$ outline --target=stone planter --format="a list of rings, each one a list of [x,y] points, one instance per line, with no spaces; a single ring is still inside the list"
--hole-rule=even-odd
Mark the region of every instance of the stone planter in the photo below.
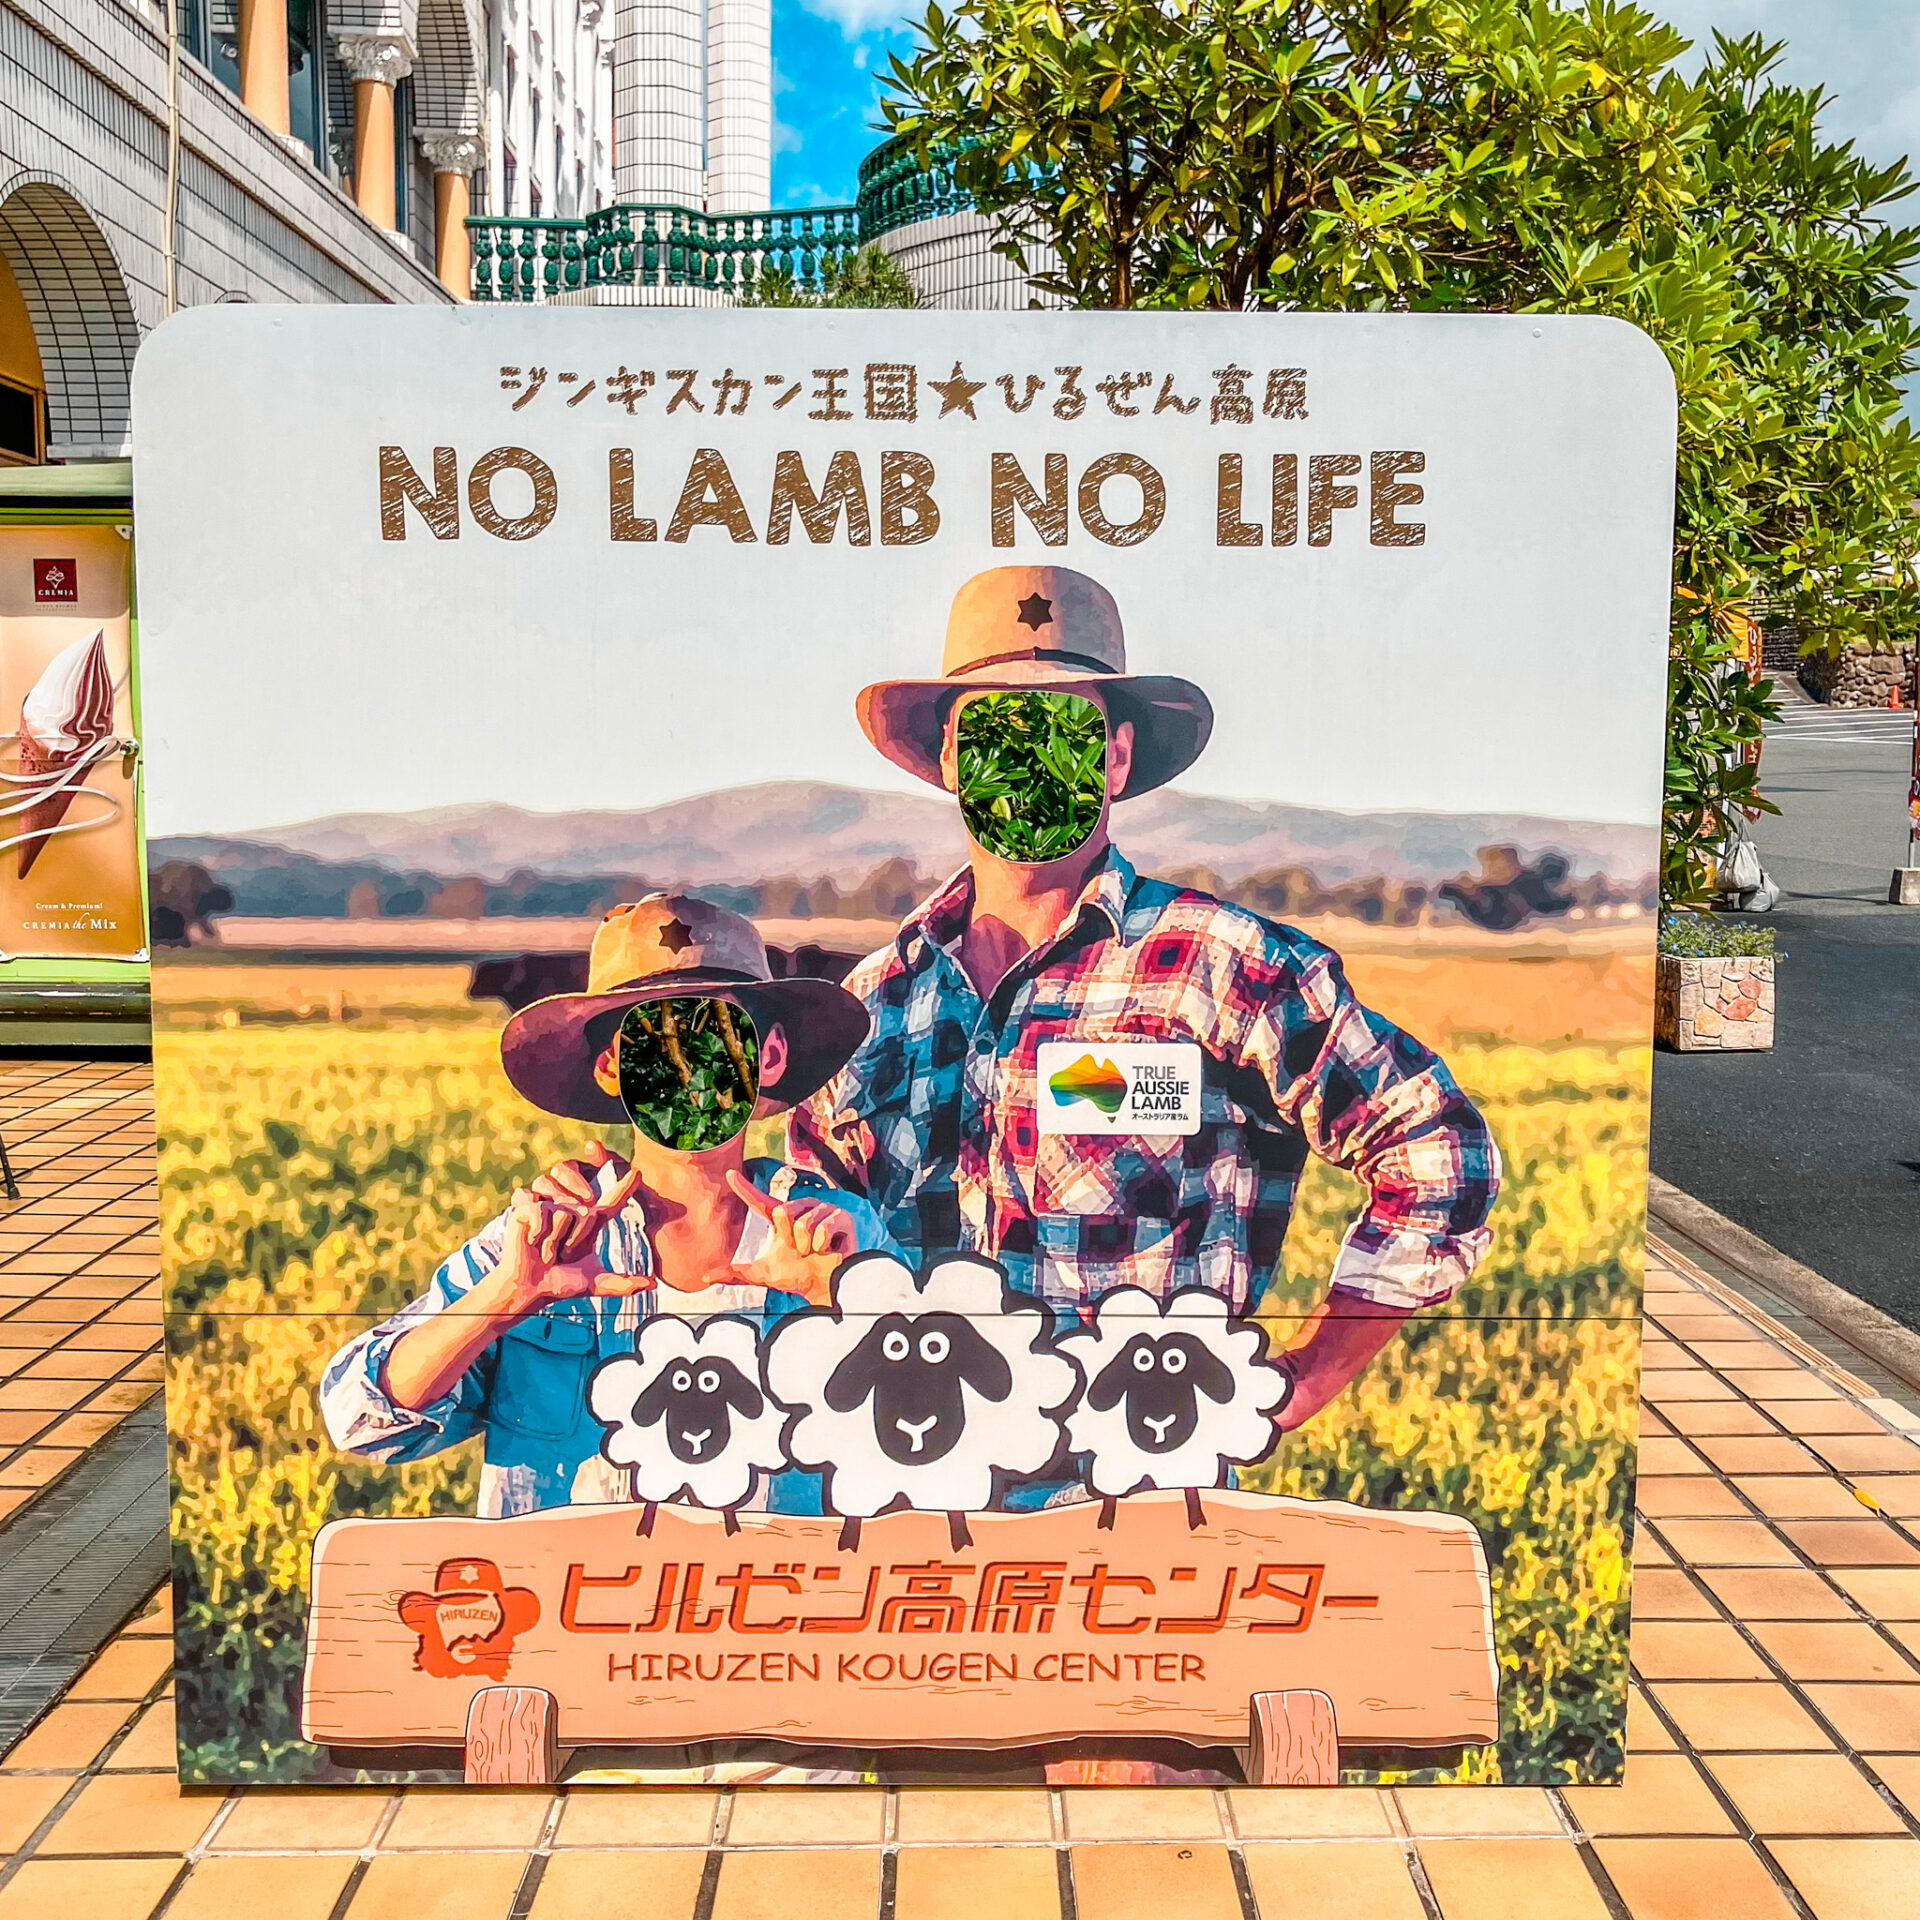
[[[1774,1046],[1775,1008],[1775,957],[1704,958],[1661,954],[1657,958],[1655,1043],[1678,1051],[1769,1050]]]
[[[1799,659],[1796,673],[1803,688],[1814,698],[1837,707],[1887,709],[1896,694],[1902,707],[1910,705],[1914,680],[1914,642],[1888,650],[1871,650],[1863,643],[1851,643],[1836,660],[1819,653]]]

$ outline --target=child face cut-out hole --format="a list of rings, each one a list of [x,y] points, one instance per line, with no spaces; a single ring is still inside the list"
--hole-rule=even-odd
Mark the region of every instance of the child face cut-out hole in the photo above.
[[[976,843],[999,859],[1021,864],[1040,864],[1067,857],[1085,846],[1100,825],[1107,792],[1107,727],[1104,712],[1094,701],[1074,694],[1016,691],[978,694],[958,709],[955,739],[956,786],[965,825]]]
[[[752,1116],[759,1087],[761,1042],[751,1019],[742,1008],[718,997],[664,999],[630,1008],[621,1022],[616,1049],[619,1096],[636,1131],[658,1146],[696,1153],[726,1144],[742,1131]]]

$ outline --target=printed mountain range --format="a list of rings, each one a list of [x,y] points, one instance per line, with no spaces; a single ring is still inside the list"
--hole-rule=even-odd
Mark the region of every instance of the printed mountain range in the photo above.
[[[712,793],[633,812],[535,813],[501,805],[472,805],[399,814],[342,814],[231,836],[176,836],[154,840],[149,853],[156,874],[169,862],[197,864],[234,896],[232,910],[244,914],[335,914],[349,911],[346,897],[363,881],[379,896],[372,912],[453,911],[455,903],[425,904],[437,891],[465,886],[471,912],[580,912],[602,881],[644,879],[649,886],[697,888],[718,897],[783,879],[822,897],[756,903],[755,911],[814,913],[848,910],[851,890],[871,888],[878,873],[940,877],[963,862],[965,839],[952,801],[814,782],[771,782]],[[1146,872],[1235,882],[1293,870],[1330,889],[1373,880],[1430,887],[1486,869],[1483,850],[1498,850],[1500,872],[1545,870],[1560,887],[1607,881],[1637,897],[1652,869],[1656,844],[1652,829],[1489,814],[1345,813],[1160,790],[1115,810],[1115,841]]]

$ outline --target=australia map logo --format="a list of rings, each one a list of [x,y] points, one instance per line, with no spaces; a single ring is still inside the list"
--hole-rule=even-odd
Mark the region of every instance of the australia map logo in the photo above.
[[[419,1672],[450,1679],[476,1675],[496,1680],[504,1677],[518,1635],[535,1625],[540,1617],[539,1597],[529,1589],[506,1585],[495,1562],[480,1557],[442,1561],[430,1591],[411,1591],[401,1596],[397,1609],[401,1621],[419,1637],[413,1664]]]
[[[1109,1059],[1086,1053],[1065,1068],[1051,1075],[1047,1083],[1054,1100],[1064,1106],[1085,1101],[1109,1118],[1118,1113],[1127,1100],[1130,1085],[1126,1075]]]

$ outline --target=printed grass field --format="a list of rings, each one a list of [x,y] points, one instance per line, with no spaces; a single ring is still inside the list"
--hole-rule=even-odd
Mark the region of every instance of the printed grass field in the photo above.
[[[415,1295],[440,1259],[494,1214],[514,1186],[591,1135],[519,1102],[498,1068],[497,1024],[465,1016],[220,1027],[180,1008],[156,1035],[162,1224],[169,1300],[169,1398],[183,1645],[177,1703],[188,1778],[309,1779],[324,1758],[296,1738],[308,1542],[331,1517],[470,1508],[477,1476],[469,1449],[409,1468],[380,1467],[333,1452],[317,1413],[321,1368],[347,1334]],[[1465,1771],[1518,1784],[1607,1777],[1619,1767],[1627,1671],[1627,1525],[1631,1506],[1641,1246],[1633,1212],[1644,1185],[1649,1053],[1645,1045],[1448,1044],[1448,1060],[1493,1124],[1507,1170],[1493,1251],[1455,1308],[1417,1320],[1353,1389],[1295,1435],[1247,1482],[1276,1492],[1460,1512],[1481,1527],[1492,1565],[1502,1677],[1503,1739]],[[1318,1165],[1307,1177],[1270,1307],[1279,1328],[1318,1297],[1356,1189]]]

